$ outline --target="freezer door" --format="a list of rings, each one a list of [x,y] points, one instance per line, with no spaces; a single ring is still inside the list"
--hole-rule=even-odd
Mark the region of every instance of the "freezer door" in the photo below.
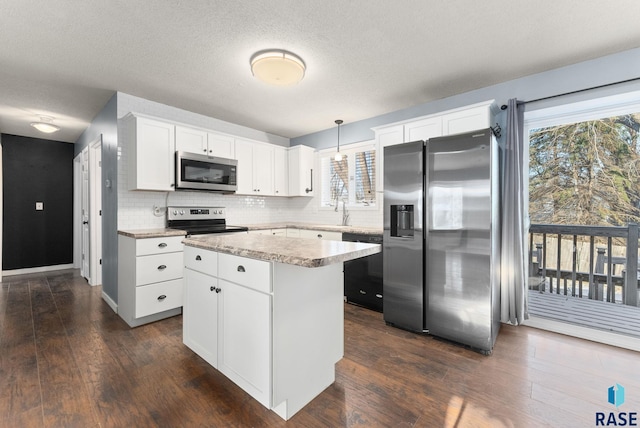
[[[492,206],[492,151],[493,139],[489,130],[483,132],[433,139],[427,143],[427,198],[426,213],[428,228],[425,256],[427,289],[429,294],[429,302],[427,310],[427,323],[430,334],[449,339],[482,350],[490,351],[493,345],[492,328],[492,303],[491,232],[493,211]]]
[[[412,331],[422,332],[424,328],[424,314],[425,300],[423,275],[424,245],[423,232],[424,174],[424,157],[423,152],[424,142],[418,141],[384,148],[384,187],[383,246],[383,308],[385,322]]]

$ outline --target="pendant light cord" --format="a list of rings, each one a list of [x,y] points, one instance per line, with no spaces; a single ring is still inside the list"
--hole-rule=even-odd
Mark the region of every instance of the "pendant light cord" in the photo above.
[[[338,140],[337,151],[339,154],[340,148],[340,126],[343,122],[343,120],[335,120],[335,122],[338,126]]]

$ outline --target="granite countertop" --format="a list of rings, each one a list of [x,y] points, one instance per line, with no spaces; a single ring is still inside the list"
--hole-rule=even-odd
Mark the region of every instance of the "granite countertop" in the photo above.
[[[276,236],[253,235],[245,234],[235,234],[222,236],[188,238],[183,241],[185,245],[212,251],[224,253],[266,261],[270,261],[313,268],[347,261],[381,252],[381,246],[377,244],[372,244],[300,238],[291,238]]]
[[[381,228],[361,226],[345,226],[335,225],[319,224],[296,222],[288,222],[284,223],[275,223],[253,224],[242,224],[250,230],[278,229],[285,228],[289,228],[313,230],[332,231],[346,233],[356,233],[378,235],[383,235],[383,229]]]
[[[184,236],[188,233],[186,231],[174,229],[164,228],[158,228],[156,229],[148,229],[126,230],[118,230],[118,234],[121,235],[137,239],[152,238],[163,237],[180,236]]]

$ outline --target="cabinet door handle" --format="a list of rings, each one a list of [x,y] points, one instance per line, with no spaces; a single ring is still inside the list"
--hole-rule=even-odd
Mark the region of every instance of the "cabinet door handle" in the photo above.
[[[367,294],[367,292],[363,290],[359,290],[359,293],[365,295]]]
[[[218,293],[222,292],[221,291],[221,289],[219,288],[215,288],[215,292]]]
[[[166,299],[167,296],[165,295],[161,295],[156,299],[159,301],[164,301],[162,300]]]
[[[163,243],[158,244],[158,247],[161,248],[166,248],[167,246],[167,244],[163,242]]]
[[[313,191],[313,169],[310,169],[310,188],[306,188],[305,191],[307,193],[309,193]]]
[[[210,291],[215,291],[215,287],[213,286],[211,286],[210,289]]]
[[[197,261],[201,261],[202,259],[200,255],[197,255],[195,259]]]
[[[161,265],[156,268],[160,271],[164,270],[164,268],[165,270],[167,266],[165,265]]]
[[[237,267],[237,271],[240,272],[246,272],[245,268],[243,267],[245,266],[240,265]]]

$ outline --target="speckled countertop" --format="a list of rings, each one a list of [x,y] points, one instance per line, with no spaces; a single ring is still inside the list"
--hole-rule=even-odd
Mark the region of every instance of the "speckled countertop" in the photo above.
[[[186,231],[174,229],[164,228],[159,228],[155,229],[148,229],[126,230],[118,230],[118,234],[121,235],[137,239],[152,238],[161,237],[182,236],[186,236]]]
[[[286,223],[276,223],[254,224],[246,224],[240,225],[247,227],[251,230],[278,229],[287,228],[304,229],[313,230],[332,231],[346,233],[356,233],[378,235],[382,235],[383,231],[382,227],[378,228],[361,226],[347,226],[331,225],[296,222],[288,222]]]
[[[313,268],[347,261],[381,252],[381,246],[377,244],[371,244],[300,238],[291,238],[276,236],[241,234],[220,236],[187,238],[183,241],[185,245],[208,250],[261,260]]]

